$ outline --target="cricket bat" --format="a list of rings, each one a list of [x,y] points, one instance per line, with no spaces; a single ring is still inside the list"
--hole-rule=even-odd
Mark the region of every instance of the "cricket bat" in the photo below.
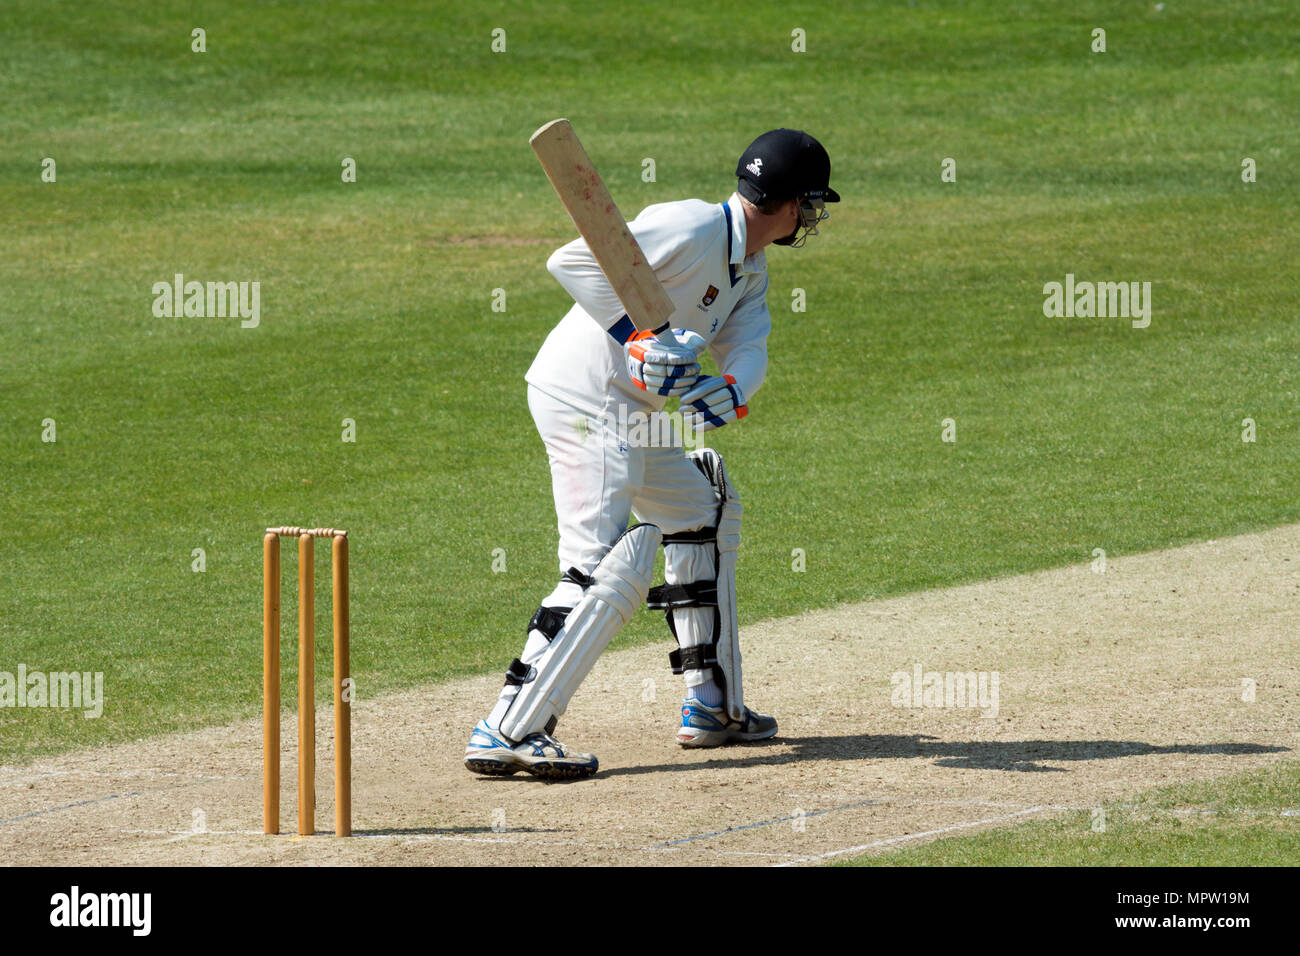
[[[637,330],[654,330],[664,325],[675,309],[567,119],[560,118],[545,124],[530,137],[530,143],[556,192]],[[670,330],[665,329],[656,336],[665,343],[674,343]]]

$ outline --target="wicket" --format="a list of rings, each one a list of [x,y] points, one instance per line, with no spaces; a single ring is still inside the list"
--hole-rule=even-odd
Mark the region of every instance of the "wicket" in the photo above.
[[[333,676],[335,743],[335,836],[351,835],[351,749],[349,647],[348,544],[347,531],[330,528],[268,527],[264,538],[263,801],[264,833],[279,833],[280,751],[280,536],[297,537],[299,551],[298,834],[311,836],[315,831],[315,651],[314,538],[332,538],[332,577],[334,664]]]

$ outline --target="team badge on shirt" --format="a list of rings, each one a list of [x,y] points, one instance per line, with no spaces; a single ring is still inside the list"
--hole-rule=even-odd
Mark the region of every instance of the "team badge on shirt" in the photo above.
[[[704,306],[709,306],[714,302],[719,292],[718,287],[711,285],[709,285],[707,290],[701,301]]]

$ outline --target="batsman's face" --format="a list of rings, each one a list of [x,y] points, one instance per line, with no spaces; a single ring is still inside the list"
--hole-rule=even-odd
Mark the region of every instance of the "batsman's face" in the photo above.
[[[804,199],[800,200],[791,200],[787,209],[782,211],[782,216],[788,214],[790,233],[775,241],[776,244],[797,248],[803,246],[808,237],[819,234],[818,224],[828,218],[829,214],[825,210],[824,200]]]
[[[788,246],[793,245],[800,227],[799,200],[793,199],[783,204],[778,212],[772,214],[781,227],[780,238],[772,240],[775,244]]]

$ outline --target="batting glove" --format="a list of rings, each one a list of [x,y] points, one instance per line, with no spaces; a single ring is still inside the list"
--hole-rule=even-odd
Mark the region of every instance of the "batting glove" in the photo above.
[[[687,426],[701,432],[718,428],[747,416],[748,410],[743,394],[732,375],[708,376],[700,379],[694,388],[681,397],[680,406]]]
[[[641,331],[632,336],[624,346],[630,375],[636,387],[665,396],[680,396],[695,385],[701,370],[698,360],[698,354],[705,344],[704,338],[697,333],[683,329],[672,329],[672,335],[677,344],[671,345],[660,342],[651,331]]]

